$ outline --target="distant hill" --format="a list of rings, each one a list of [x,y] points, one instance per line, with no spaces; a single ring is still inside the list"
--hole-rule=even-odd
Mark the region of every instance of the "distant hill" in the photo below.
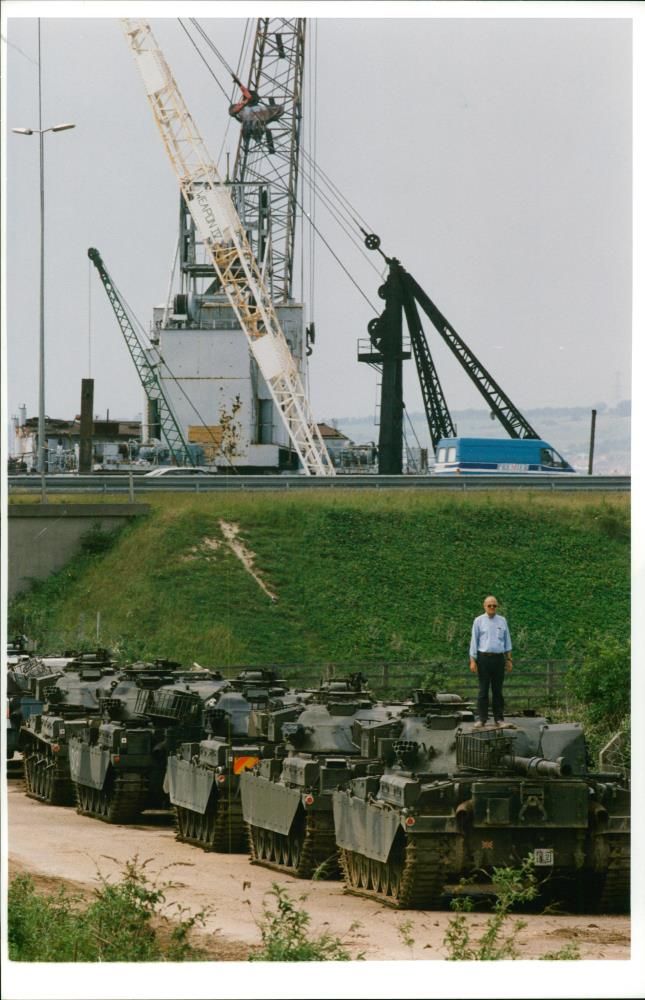
[[[538,433],[568,460],[578,471],[587,472],[588,468],[591,427],[591,408],[572,407],[568,408],[543,408],[523,411],[525,416]],[[596,403],[593,407],[597,410],[593,470],[595,473],[628,475],[631,469],[631,401],[625,400],[612,407],[604,403]],[[492,420],[489,411],[473,409],[453,412],[452,416],[461,436],[506,437],[506,433],[497,421]],[[357,444],[378,442],[379,429],[372,417],[326,417],[325,422],[338,428]],[[407,413],[405,430],[409,447],[430,448],[430,439],[425,414],[421,412]]]

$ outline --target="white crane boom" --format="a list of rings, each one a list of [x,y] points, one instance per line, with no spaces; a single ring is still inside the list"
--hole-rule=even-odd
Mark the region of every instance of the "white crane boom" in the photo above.
[[[204,243],[210,253],[216,274],[249,342],[250,348],[284,422],[291,441],[306,475],[334,475],[335,471],[317,425],[313,420],[300,373],[280,325],[275,309],[231,198],[229,186],[223,183],[180,93],[169,67],[147,22],[123,18],[126,33],[140,71],[151,108],[185,200]]]

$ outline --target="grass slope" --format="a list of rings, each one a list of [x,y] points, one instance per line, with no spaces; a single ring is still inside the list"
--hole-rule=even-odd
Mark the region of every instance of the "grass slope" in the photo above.
[[[389,660],[465,661],[472,620],[487,593],[497,594],[510,625],[517,657],[566,656],[565,644],[609,633],[624,641],[629,635],[630,559],[628,497],[609,495],[604,499],[538,493],[439,495],[423,491],[344,491],[340,489],[296,493],[162,494],[152,496],[152,514],[129,525],[103,552],[87,551],[61,572],[15,600],[9,610],[9,628],[36,638],[42,651],[96,644],[96,615],[100,611],[101,643],[129,658],[167,657],[203,665],[361,663]],[[277,599],[267,594],[226,541],[226,523],[239,526],[238,538],[253,555],[251,566]]]

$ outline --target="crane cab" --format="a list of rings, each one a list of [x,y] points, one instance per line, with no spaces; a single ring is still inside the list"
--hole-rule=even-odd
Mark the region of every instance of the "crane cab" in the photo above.
[[[440,439],[437,444],[433,474],[441,475],[454,474],[535,474],[575,473],[575,469],[546,441],[539,439],[507,439],[455,437]]]

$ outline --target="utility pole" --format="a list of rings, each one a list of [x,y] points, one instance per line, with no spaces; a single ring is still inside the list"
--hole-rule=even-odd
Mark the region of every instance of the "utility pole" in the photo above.
[[[595,444],[595,431],[596,417],[597,413],[596,409],[592,409],[591,414],[591,429],[589,453],[588,475],[592,475],[593,470],[594,448]]]

